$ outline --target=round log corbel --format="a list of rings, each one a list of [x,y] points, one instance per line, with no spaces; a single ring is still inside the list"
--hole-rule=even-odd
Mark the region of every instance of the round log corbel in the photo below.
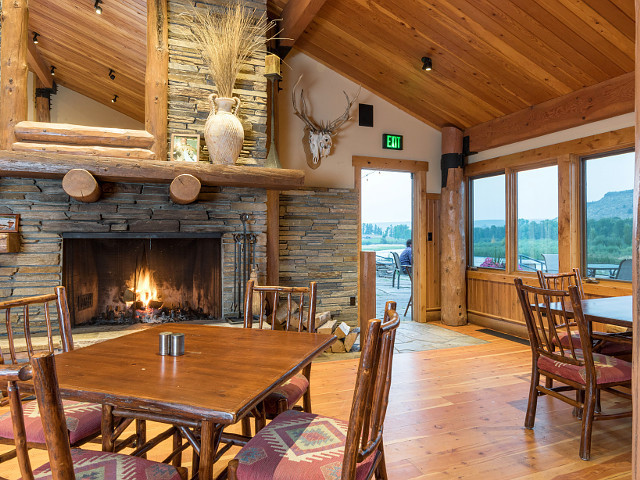
[[[201,182],[194,176],[190,174],[180,174],[171,182],[169,190],[171,199],[174,203],[183,205],[192,203],[197,200],[201,187]]]
[[[63,177],[62,184],[64,191],[71,197],[81,202],[90,203],[97,201],[100,197],[102,192],[100,186],[94,176],[88,171],[84,169],[72,169]]]

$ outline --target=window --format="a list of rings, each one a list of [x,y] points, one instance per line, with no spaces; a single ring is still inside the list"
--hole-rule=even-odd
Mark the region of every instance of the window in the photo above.
[[[584,252],[585,256],[583,270],[588,277],[608,278],[631,281],[633,212],[634,151],[583,159],[584,201],[583,210],[585,219]]]
[[[546,167],[517,172],[517,260],[518,270],[525,271],[532,271],[541,270],[552,273],[557,273],[559,269],[558,250],[558,166]]]
[[[471,265],[477,267],[501,269],[505,269],[505,220],[506,216],[505,191],[505,174],[473,179],[471,183],[472,239]]]

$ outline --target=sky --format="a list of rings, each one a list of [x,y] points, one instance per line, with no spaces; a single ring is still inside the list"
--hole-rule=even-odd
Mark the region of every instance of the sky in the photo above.
[[[362,169],[361,183],[362,207],[362,223],[399,222],[410,222],[412,210],[412,183],[411,174],[407,172],[396,172],[369,170]]]

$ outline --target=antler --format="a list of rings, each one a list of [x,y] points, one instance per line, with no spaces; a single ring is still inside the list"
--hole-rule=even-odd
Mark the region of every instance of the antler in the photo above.
[[[323,129],[333,135],[335,131],[343,124],[350,119],[350,110],[352,106],[359,96],[361,89],[361,87],[353,100],[349,100],[347,93],[343,91],[347,101],[347,106],[345,112],[341,116],[337,118],[333,121],[327,124],[327,126]]]
[[[320,130],[320,127],[313,122],[308,116],[306,112],[306,105],[303,94],[305,92],[301,89],[300,97],[302,112],[299,111],[296,105],[295,93],[296,89],[302,78],[301,74],[299,78],[294,86],[292,92],[292,102],[295,115],[299,117],[307,126],[310,130],[315,132]]]

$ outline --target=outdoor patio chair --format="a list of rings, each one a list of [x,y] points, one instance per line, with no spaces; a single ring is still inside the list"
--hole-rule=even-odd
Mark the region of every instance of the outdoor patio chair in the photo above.
[[[624,259],[620,262],[615,278],[619,280],[631,281],[633,273],[632,272],[632,259]]]
[[[551,273],[555,273],[559,272],[559,254],[542,254],[544,261],[544,267],[546,272]]]
[[[258,328],[283,329],[283,330],[316,333],[315,320],[317,288],[317,282],[310,282],[309,287],[261,286],[255,285],[254,280],[248,280],[246,291],[244,313],[244,328],[253,328],[254,314],[258,316]],[[266,418],[273,418],[277,415],[295,406],[301,398],[303,402],[301,410],[311,414],[310,376],[311,372],[311,363],[302,369],[302,371],[276,389],[266,397],[261,406],[262,411],[253,412],[256,419],[256,432],[263,426]],[[243,435],[249,436],[249,417],[244,417],[243,422]],[[270,318],[270,326],[266,323]],[[256,306],[258,311],[253,311]]]
[[[288,411],[278,416],[243,447],[236,457],[229,464],[227,477],[231,480],[260,479],[278,480],[285,479],[324,480],[330,478],[346,480],[372,478],[374,474],[377,479],[387,479],[383,442],[383,429],[391,382],[392,362],[396,330],[400,324],[395,302],[387,302],[385,310],[385,322],[375,319],[369,322],[360,360],[351,412],[348,423],[334,418],[304,412]],[[313,449],[308,446],[309,442],[313,442]]]
[[[19,468],[24,480],[42,479],[59,480],[70,480],[76,478],[99,478],[103,480],[143,479],[150,480],[187,480],[187,471],[173,466],[150,461],[142,458],[107,452],[75,449],[70,449],[68,424],[60,394],[55,367],[55,359],[52,353],[32,357],[29,364],[0,366],[0,378],[9,385],[10,413],[16,435],[16,445]],[[42,423],[47,426],[42,431],[50,462],[33,471],[28,453],[28,434],[19,389],[19,383],[32,379]]]
[[[631,400],[631,395],[614,387],[631,387],[631,363],[614,357],[593,352],[590,325],[584,318],[578,286],[573,285],[568,287],[568,291],[548,289],[524,285],[521,278],[515,278],[515,284],[527,326],[533,357],[532,373],[527,411],[525,421],[525,427],[531,430],[534,426],[538,395],[550,395],[574,406],[581,412],[582,423],[579,456],[584,460],[589,460],[590,456],[592,426],[594,419],[612,419],[631,416],[631,412],[608,415],[595,412],[597,397],[600,391],[606,391]],[[559,332],[571,338],[574,330],[578,332],[582,348],[578,349],[571,342],[567,348],[559,346]],[[557,387],[544,386],[539,383],[541,375],[564,384]],[[551,308],[552,303],[559,304],[561,313],[554,313]],[[575,400],[562,392],[576,391]],[[572,316],[566,311],[570,303],[573,312]]]
[[[65,288],[58,285],[51,294],[8,300],[0,303],[0,313],[4,313],[8,347],[8,352],[0,352],[0,362],[14,365],[28,361],[39,351],[53,354],[57,351],[67,352],[74,349],[70,324],[70,320]],[[102,409],[102,405],[64,400],[63,404],[67,419],[67,436],[72,446],[78,446],[100,435]],[[45,435],[38,408],[37,401],[26,401],[23,407],[28,416],[25,425],[25,440],[29,448],[46,449]],[[0,444],[15,445],[14,427],[11,413],[0,416]],[[36,316],[43,318],[46,328],[46,345],[37,345],[32,335],[33,321]],[[55,327],[51,317],[51,310],[55,307],[57,314],[57,322],[60,334],[59,343],[53,332]],[[0,463],[17,456],[16,449],[0,455]],[[6,394],[6,383],[0,389]],[[23,330],[21,335],[15,330]],[[22,328],[15,326],[22,323]]]
[[[399,254],[396,252],[391,252],[394,262],[394,266],[395,266],[393,274],[392,283],[392,288],[395,284],[396,277],[397,279],[397,288],[400,289],[400,277],[403,275],[408,275],[407,268],[406,270],[407,265],[402,265],[400,261]]]

